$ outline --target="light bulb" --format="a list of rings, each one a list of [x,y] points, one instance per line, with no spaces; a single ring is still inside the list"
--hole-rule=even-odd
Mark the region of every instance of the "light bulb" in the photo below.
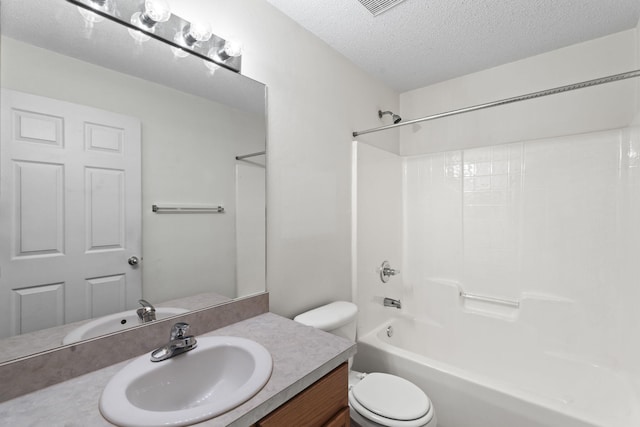
[[[168,21],[171,15],[171,11],[170,6],[167,0],[145,0],[145,9],[144,14],[146,18],[151,20],[155,23],[164,22]]]
[[[130,35],[135,41],[139,43],[143,43],[149,40],[150,40],[151,37],[141,31],[134,30],[132,29],[128,29],[128,31]],[[132,22],[133,24],[133,20],[132,18]],[[153,32],[152,30],[149,31]]]
[[[209,71],[212,76],[220,67],[216,62],[221,62],[222,61],[219,55],[220,53],[220,48],[213,47],[208,51],[207,56],[215,62],[204,60],[202,61]]]
[[[194,47],[198,43],[208,41],[212,35],[212,31],[210,25],[206,23],[189,23],[183,30],[175,34],[173,41],[178,45],[190,49]],[[186,57],[189,53],[183,49],[172,47],[171,49],[176,57]]]
[[[147,27],[143,21],[142,18],[142,12],[137,12],[132,15],[130,22],[135,26],[139,28],[143,28],[149,31],[153,31],[153,27]]]
[[[242,55],[243,51],[243,44],[240,42],[227,40],[225,43],[223,50],[225,54],[229,57],[238,57]]]
[[[226,40],[224,46],[218,49],[213,55],[209,55],[210,57],[219,62],[223,62],[228,60],[233,57],[238,57],[242,55],[243,47],[242,43],[235,41]]]
[[[188,29],[185,35],[185,40],[192,45],[197,42],[201,42],[209,40],[212,36],[212,31],[211,27],[208,23],[200,22],[194,22],[189,24]]]
[[[155,29],[155,25],[160,22],[165,22],[170,18],[171,14],[169,5],[166,0],[145,0],[145,8],[143,12],[137,12],[132,15],[130,22],[135,26],[149,32],[153,32]]]
[[[203,62],[205,66],[209,71],[212,76],[220,67],[214,63],[206,60],[203,60]]]
[[[174,35],[173,41],[180,46],[189,47],[187,43],[183,34],[183,33],[179,32]],[[188,56],[188,52],[183,49],[172,46],[171,49],[174,55],[174,56],[182,58]]]

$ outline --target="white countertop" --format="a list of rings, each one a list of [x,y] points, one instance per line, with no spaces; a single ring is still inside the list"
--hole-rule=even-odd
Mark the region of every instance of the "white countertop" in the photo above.
[[[355,343],[295,322],[271,313],[266,313],[208,333],[202,336],[227,335],[249,338],[261,344],[270,351],[273,359],[273,371],[270,380],[256,396],[233,410],[197,425],[202,426],[228,426],[247,427],[262,418],[354,355],[356,350]],[[0,404],[0,426],[48,426],[82,427],[93,426],[110,426],[111,424],[102,417],[98,408],[100,394],[110,378],[130,361],[126,361]],[[11,386],[3,383],[2,387]]]

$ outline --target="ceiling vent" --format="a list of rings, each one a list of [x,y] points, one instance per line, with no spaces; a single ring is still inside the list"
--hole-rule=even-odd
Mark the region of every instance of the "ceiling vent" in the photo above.
[[[398,5],[405,0],[358,0],[361,4],[367,8],[375,17],[390,9],[393,7]]]

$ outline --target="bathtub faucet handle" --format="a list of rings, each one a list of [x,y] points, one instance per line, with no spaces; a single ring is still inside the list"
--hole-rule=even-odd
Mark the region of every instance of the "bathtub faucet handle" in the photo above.
[[[386,275],[393,276],[400,273],[400,270],[394,269],[387,267],[386,266],[383,270],[383,273]]]
[[[388,282],[390,277],[395,275],[400,274],[400,270],[395,269],[391,268],[390,264],[389,262],[385,260],[382,264],[379,270],[380,274],[380,278],[383,283],[387,283]]]

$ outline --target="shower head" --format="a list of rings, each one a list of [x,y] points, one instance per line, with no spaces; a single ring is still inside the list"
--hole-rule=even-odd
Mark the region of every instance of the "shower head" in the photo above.
[[[399,115],[392,113],[394,112],[388,111],[384,111],[379,110],[378,112],[379,118],[381,118],[385,115],[387,115],[387,114],[392,116],[393,123],[395,124],[399,123],[402,119]]]

